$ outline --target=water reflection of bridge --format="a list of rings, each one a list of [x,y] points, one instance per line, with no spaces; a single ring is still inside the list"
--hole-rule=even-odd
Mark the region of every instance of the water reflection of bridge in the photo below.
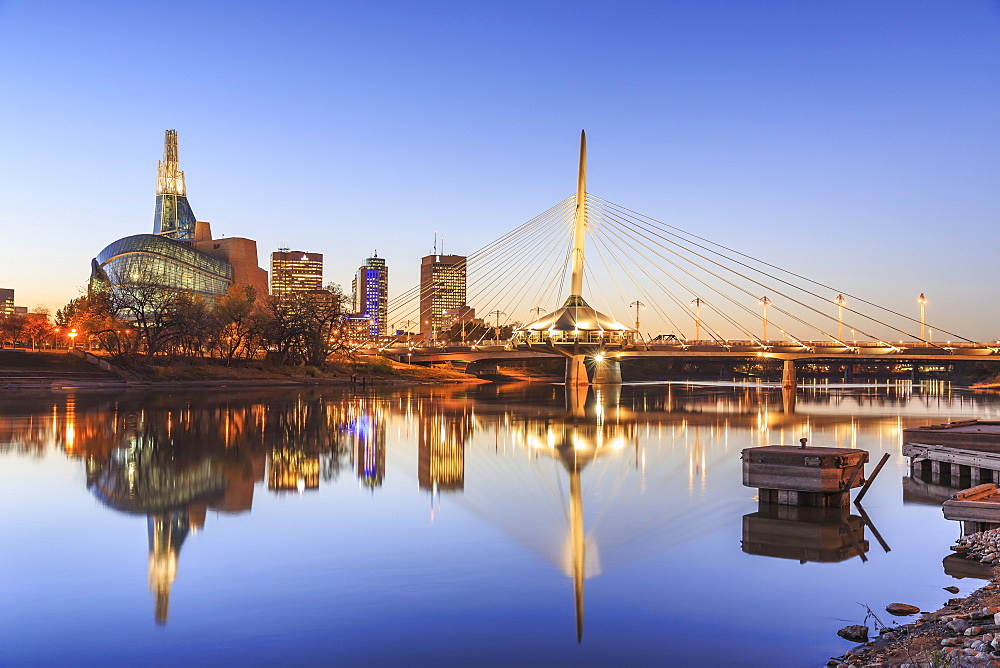
[[[63,397],[29,411],[16,400],[0,407],[0,447],[41,448],[53,442],[86,465],[90,487],[111,509],[147,517],[150,585],[156,596],[157,620],[166,622],[171,585],[177,576],[180,547],[204,524],[208,509],[224,514],[250,511],[257,484],[277,494],[305,492],[333,483],[345,474],[374,494],[385,481],[387,460],[402,456],[386,435],[391,422],[396,434],[414,436],[412,471],[420,487],[471,510],[559,569],[572,581],[581,633],[585,579],[684,542],[746,514],[745,499],[700,507],[670,496],[677,490],[704,490],[713,472],[730,465],[743,446],[785,441],[805,434],[814,442],[852,446],[859,430],[894,442],[905,425],[925,423],[924,414],[961,413],[967,396],[944,385],[926,387],[905,383],[888,386],[799,391],[797,403],[789,407],[780,388],[761,385],[687,384],[577,387],[567,397],[562,386],[544,384],[419,387],[347,396],[336,390],[302,390],[277,398],[266,392],[246,392],[239,401],[222,394],[89,396]],[[802,540],[800,558],[835,559],[852,551],[825,538],[847,539],[832,523],[756,515],[745,543],[757,554],[784,547],[771,543],[773,520],[792,521]],[[662,441],[676,456],[671,467],[647,467],[647,446]],[[515,491],[500,505],[494,493],[498,487]],[[741,441],[729,443],[729,430],[739,430]],[[976,406],[978,415],[997,410]],[[864,552],[863,536],[855,535]]]

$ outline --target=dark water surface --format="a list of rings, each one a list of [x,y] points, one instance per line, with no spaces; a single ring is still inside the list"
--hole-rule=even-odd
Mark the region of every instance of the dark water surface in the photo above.
[[[566,399],[562,386],[539,384],[370,389],[359,394],[333,389],[78,394],[0,400],[0,664],[148,664],[509,663],[818,666],[851,647],[834,633],[845,624],[863,622],[866,603],[889,623],[883,606],[897,600],[936,610],[950,595],[941,589],[952,583],[969,592],[984,581],[950,576],[943,561],[960,528],[943,519],[936,486],[910,478],[901,451],[902,428],[969,417],[1000,418],[999,399],[941,385],[829,386],[799,391],[794,406],[779,389],[750,385],[631,385],[603,388]],[[750,446],[795,442],[804,435],[811,444],[868,449],[874,463],[884,451],[893,454],[863,504],[885,547],[853,506],[849,517],[759,509],[754,490],[742,487],[740,451]]]

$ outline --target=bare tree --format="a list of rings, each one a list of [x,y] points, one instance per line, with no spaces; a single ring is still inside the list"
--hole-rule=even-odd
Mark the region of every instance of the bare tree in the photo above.
[[[256,291],[252,286],[235,284],[229,288],[227,294],[218,296],[213,304],[212,311],[220,326],[217,342],[217,346],[227,366],[231,366],[233,358],[239,353],[246,356],[251,345],[251,341],[257,326],[257,321],[254,317],[256,298]]]

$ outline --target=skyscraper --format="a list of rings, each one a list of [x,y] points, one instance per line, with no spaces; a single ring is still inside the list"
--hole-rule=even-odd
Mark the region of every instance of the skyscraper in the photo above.
[[[457,255],[435,255],[424,256],[421,261],[420,284],[420,333],[435,336],[444,329],[446,311],[464,306],[466,302],[466,275],[467,257]]]
[[[354,298],[354,308],[357,314],[368,317],[370,321],[370,336],[375,337],[387,335],[387,311],[388,301],[387,297],[388,275],[388,270],[384,259],[377,256],[377,251],[371,257],[367,258],[364,265],[359,268],[352,283]]]
[[[310,253],[299,251],[291,251],[285,248],[271,254],[270,295],[280,298],[286,298],[302,293],[322,289],[323,255],[319,253]]]
[[[0,315],[8,315],[14,313],[14,289],[0,288]]]

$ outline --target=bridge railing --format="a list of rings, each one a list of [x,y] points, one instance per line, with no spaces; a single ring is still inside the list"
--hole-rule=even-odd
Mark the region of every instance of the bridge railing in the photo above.
[[[579,330],[531,330],[531,331],[517,331],[511,341],[516,345],[521,344],[553,345],[568,344],[622,345],[632,341],[633,333],[629,332],[609,330],[605,331]]]

